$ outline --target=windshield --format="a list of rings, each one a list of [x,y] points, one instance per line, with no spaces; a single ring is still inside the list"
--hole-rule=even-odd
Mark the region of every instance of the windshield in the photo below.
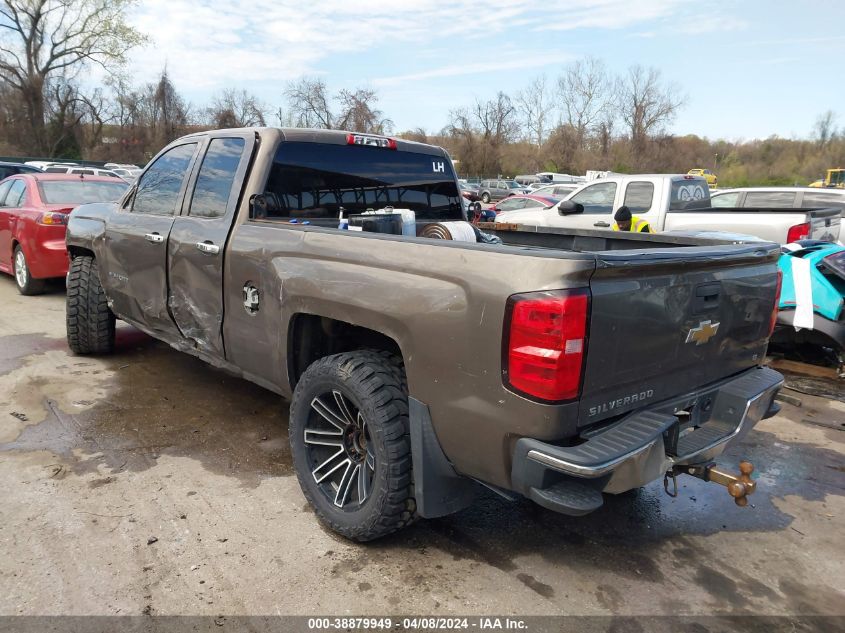
[[[358,214],[370,209],[389,207],[414,210],[417,219],[463,219],[462,200],[451,163],[446,157],[377,147],[300,142],[285,142],[279,146],[265,191],[269,204],[266,217],[283,217],[315,219],[338,218],[341,206],[347,214]]]
[[[38,185],[42,200],[47,204],[78,204],[115,201],[121,197],[128,186],[125,182],[87,181],[81,178],[77,180],[39,181]]]
[[[512,189],[517,188],[522,188],[522,185],[515,181],[509,181],[508,183],[508,187]]]

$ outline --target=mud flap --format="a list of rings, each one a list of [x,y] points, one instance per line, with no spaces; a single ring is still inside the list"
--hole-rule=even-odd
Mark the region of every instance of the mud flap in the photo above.
[[[427,405],[409,396],[410,437],[411,441],[415,497],[418,514],[425,518],[441,517],[458,511],[470,505],[482,490],[481,486],[472,480],[457,474],[440,446],[435,433]]]

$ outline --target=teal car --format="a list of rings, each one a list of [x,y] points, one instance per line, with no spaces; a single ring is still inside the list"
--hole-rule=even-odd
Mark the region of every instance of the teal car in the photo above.
[[[782,343],[818,345],[831,349],[835,355],[840,377],[845,377],[845,247],[835,244],[808,240],[785,245],[779,263],[780,270],[783,275],[776,330],[772,338],[774,344]]]

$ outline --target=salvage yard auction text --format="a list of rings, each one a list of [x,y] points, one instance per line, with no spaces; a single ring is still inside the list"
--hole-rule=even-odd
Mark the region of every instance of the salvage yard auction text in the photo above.
[[[346,631],[367,630],[420,630],[424,631],[437,630],[527,630],[527,625],[524,620],[517,618],[484,617],[470,618],[426,617],[407,617],[397,620],[390,618],[368,617],[344,617],[342,618],[309,618],[308,623],[309,630],[342,630]]]

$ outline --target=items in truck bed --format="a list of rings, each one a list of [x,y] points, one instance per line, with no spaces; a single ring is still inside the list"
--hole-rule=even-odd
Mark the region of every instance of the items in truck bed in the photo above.
[[[425,225],[419,233],[420,237],[468,242],[477,242],[477,236],[475,231],[469,222],[461,221],[446,222],[432,223]]]

